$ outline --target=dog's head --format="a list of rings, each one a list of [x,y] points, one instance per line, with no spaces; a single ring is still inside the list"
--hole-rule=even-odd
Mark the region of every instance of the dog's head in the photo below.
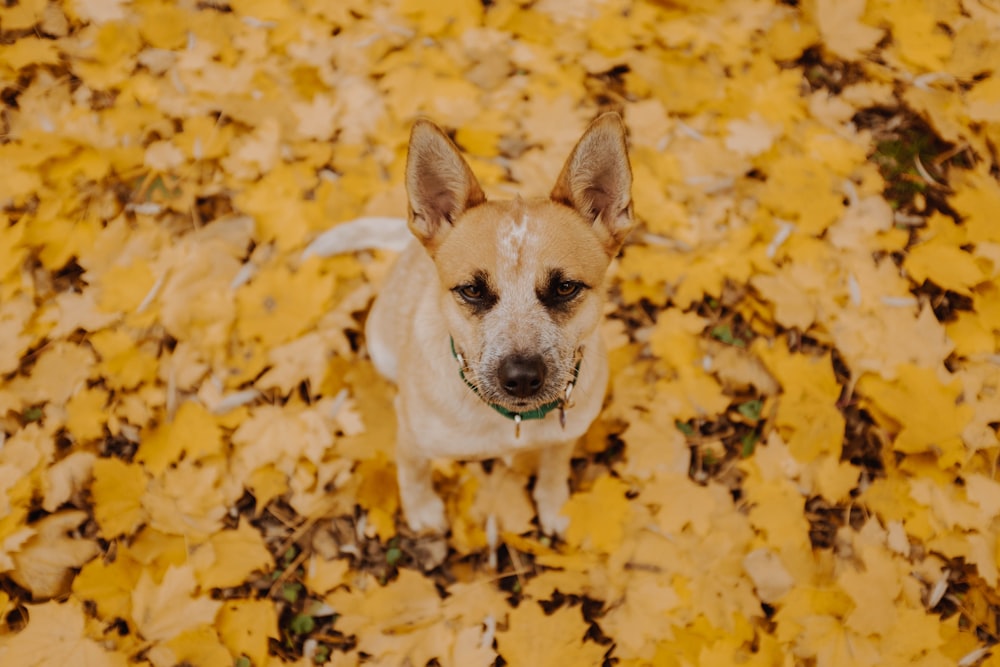
[[[574,374],[577,350],[601,320],[604,274],[632,225],[631,178],[623,123],[617,114],[607,112],[590,125],[570,155],[548,199],[488,202],[472,171],[455,146],[438,127],[427,121],[417,121],[412,130],[406,169],[406,181],[410,210],[410,228],[435,261],[441,285],[441,307],[447,326],[466,365],[466,377],[487,401],[517,412],[529,411],[561,397]]]

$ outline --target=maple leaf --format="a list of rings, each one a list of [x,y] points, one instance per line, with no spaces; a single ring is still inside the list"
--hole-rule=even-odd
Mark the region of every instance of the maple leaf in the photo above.
[[[193,553],[191,561],[200,585],[204,588],[229,588],[239,586],[255,571],[266,571],[274,566],[274,559],[267,549],[259,532],[242,521],[236,529],[219,532],[211,537]]]
[[[864,24],[860,20],[866,4],[865,0],[848,0],[844,2],[833,0],[818,0],[816,4],[817,21],[820,32],[824,39],[825,46],[838,56],[851,60],[858,58],[862,52],[874,47],[882,36],[882,31],[874,27]]]
[[[573,494],[562,512],[571,519],[566,532],[566,541],[575,547],[600,551],[612,551],[620,544],[624,536],[625,524],[629,516],[630,508],[624,496],[628,489],[627,485],[615,478],[606,476],[596,481],[591,491]]]
[[[222,447],[221,433],[215,419],[202,406],[195,402],[186,402],[180,406],[172,421],[161,425],[145,437],[137,453],[137,458],[151,474],[156,475],[165,471],[168,465],[176,461],[183,455],[196,459],[209,455],[221,453]]]
[[[940,466],[945,467],[965,459],[965,448],[960,435],[973,410],[969,405],[956,405],[961,390],[960,384],[956,379],[944,384],[934,370],[907,365],[900,368],[898,381],[890,383],[876,377],[867,376],[859,382],[859,390],[870,397],[874,406],[899,425],[899,431],[893,446],[900,452],[913,453],[932,451],[938,453]],[[913,393],[918,386],[919,392]]]
[[[168,639],[204,623],[211,623],[222,603],[203,596],[196,595],[196,582],[193,570],[190,566],[168,567],[160,583],[156,583],[147,570],[141,574],[132,593],[132,614],[139,632],[147,639],[154,641]]]
[[[84,512],[70,511],[50,515],[34,525],[35,534],[23,544],[13,555],[14,567],[10,574],[17,583],[29,590],[36,599],[55,597],[68,590],[72,577],[72,570],[79,567],[96,555],[98,548],[96,542],[72,537],[68,534],[77,528],[86,516]]]
[[[126,657],[119,653],[108,652],[101,644],[85,635],[85,617],[81,603],[72,600],[65,602],[49,602],[39,605],[33,605],[28,608],[30,622],[28,627],[15,635],[0,638],[0,656],[5,662],[30,667],[55,667],[68,664],[80,665],[84,667],[124,667],[127,663]]]
[[[234,656],[245,655],[255,664],[265,664],[268,656],[268,638],[277,636],[278,617],[274,606],[266,600],[233,600],[225,603],[219,611],[218,628],[221,639],[230,650]]]
[[[532,601],[525,601],[510,613],[508,630],[497,635],[498,652],[511,664],[598,664],[606,650],[597,643],[582,641],[588,629],[577,608],[565,608],[546,615],[540,605]]]

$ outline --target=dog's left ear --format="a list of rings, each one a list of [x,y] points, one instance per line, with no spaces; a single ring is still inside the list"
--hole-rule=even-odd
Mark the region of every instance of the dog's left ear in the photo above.
[[[591,123],[569,156],[550,195],[554,201],[568,206],[593,223],[608,254],[614,257],[633,225],[631,194],[632,175],[628,157],[624,123],[617,113],[609,112],[601,115]]]
[[[454,223],[464,211],[485,201],[485,196],[471,169],[454,144],[438,126],[428,120],[419,120],[413,125],[408,149],[405,178],[410,210],[409,228],[432,255]]]

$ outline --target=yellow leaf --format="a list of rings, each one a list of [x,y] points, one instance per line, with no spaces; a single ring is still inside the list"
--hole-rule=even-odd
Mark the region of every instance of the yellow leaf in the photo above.
[[[880,546],[866,546],[860,553],[863,565],[863,571],[848,569],[841,573],[838,582],[841,587],[853,600],[855,607],[844,622],[847,627],[863,636],[885,635],[896,621],[896,600],[902,589],[899,569],[895,563],[891,554]]]
[[[381,587],[370,575],[356,581],[359,590],[338,589],[326,597],[326,602],[341,614],[337,621],[338,628],[343,632],[358,635],[358,649],[380,656],[390,664],[424,664],[432,658],[442,655],[452,640],[452,633],[442,621],[441,599],[432,582],[411,569],[401,569],[396,580]]]
[[[455,140],[464,150],[474,155],[485,157],[493,157],[497,155],[499,151],[498,145],[501,138],[500,134],[495,131],[477,129],[469,127],[461,127],[456,133]]]
[[[839,457],[844,426],[843,417],[836,404],[842,390],[836,379],[830,355],[818,358],[788,352],[786,344],[782,343],[770,348],[762,344],[754,344],[754,350],[781,385],[782,391],[775,420],[796,459],[803,462],[813,461],[820,453],[829,452]]]
[[[820,38],[819,32],[814,24],[801,21],[797,16],[786,16],[772,24],[767,32],[766,46],[772,58],[777,61],[789,61],[797,59],[805,49],[817,43]]]
[[[133,617],[139,632],[147,640],[167,640],[202,624],[212,624],[222,603],[197,594],[194,573],[190,566],[168,567],[161,583],[157,584],[147,571],[143,571],[132,594]]]
[[[98,229],[91,219],[67,221],[62,211],[48,210],[43,206],[39,208],[38,217],[26,216],[21,222],[30,222],[24,230],[23,241],[25,245],[40,247],[39,258],[47,269],[54,271],[65,265],[70,258],[81,253],[82,249],[89,248],[97,234]],[[12,187],[15,194],[19,189],[19,185],[28,185],[25,179],[30,177],[19,178],[15,172],[14,183],[6,186]]]
[[[848,60],[856,60],[866,51],[874,47],[882,37],[883,31],[865,24],[860,21],[865,8],[866,0],[816,0],[816,20],[826,48],[835,55]]]
[[[178,460],[185,453],[189,461],[221,453],[223,444],[221,430],[216,420],[201,404],[194,401],[188,401],[181,405],[172,421],[161,424],[154,431],[143,438],[136,455],[136,460],[145,464],[146,470],[155,475],[161,473],[173,462]]]
[[[64,503],[89,486],[92,476],[92,469],[96,456],[90,452],[77,450],[47,468],[44,478],[44,496],[41,507],[49,512],[54,512]]]
[[[659,509],[656,513],[657,522],[665,534],[679,534],[688,528],[695,533],[702,536],[706,535],[711,525],[711,516],[720,509],[719,505],[721,488],[714,485],[707,487],[699,485],[690,480],[685,473],[659,474],[646,488],[640,498],[657,505]]]
[[[356,494],[356,502],[371,514],[369,520],[375,519],[374,528],[378,536],[383,540],[387,540],[396,534],[394,516],[399,506],[399,498],[395,466],[380,453],[374,457],[360,462],[353,473],[360,481]]]
[[[884,664],[880,653],[874,641],[864,638],[845,628],[841,620],[827,615],[814,615],[802,618],[803,636],[796,646],[795,655],[804,658],[815,658],[817,667],[873,667]]]
[[[474,0],[445,0],[431,8],[419,0],[404,0],[398,4],[398,11],[405,15],[412,17],[418,24],[421,33],[433,36],[445,31],[455,34],[460,35],[468,28],[481,22],[483,11],[483,6]]]
[[[343,583],[350,569],[349,561],[343,559],[327,560],[314,553],[310,558],[306,567],[303,581],[310,591],[322,595],[328,593]]]
[[[172,660],[179,665],[191,665],[191,667],[214,667],[228,664],[232,658],[231,653],[220,640],[216,631],[211,625],[202,625],[193,629],[187,630],[173,637],[160,646],[169,648],[172,654]]]
[[[240,490],[234,486],[223,486],[220,477],[224,474],[221,462],[198,462],[186,459],[153,478],[142,500],[142,505],[148,513],[150,526],[164,533],[182,535],[192,540],[200,541],[220,530],[222,520],[231,504],[236,501]],[[192,493],[192,489],[197,489],[198,493]]]
[[[234,659],[244,654],[255,665],[265,665],[268,657],[268,638],[278,638],[278,619],[274,604],[269,600],[237,600],[227,601],[220,610],[217,625],[219,634],[223,642],[229,649]]]
[[[107,419],[106,407],[109,395],[108,391],[100,387],[93,387],[84,389],[74,394],[70,399],[67,405],[67,413],[66,428],[78,442],[84,442],[102,437]]]
[[[601,552],[611,552],[620,545],[625,533],[625,525],[631,513],[631,508],[625,495],[629,487],[624,483],[610,476],[605,476],[598,479],[590,490],[573,494],[562,511],[571,521],[566,531],[566,540],[573,547],[584,549],[592,549]]]
[[[898,432],[892,447],[897,451],[910,454],[932,451],[937,454],[939,464],[943,469],[965,460],[966,452],[961,435],[973,413],[972,406],[956,403],[963,389],[957,378],[944,385],[940,374],[931,369],[922,368],[907,364],[900,368],[898,381],[890,382],[868,374],[858,382],[858,392],[869,399],[884,424]]]
[[[131,534],[146,518],[146,514],[142,506],[142,498],[146,491],[148,480],[141,466],[127,463],[115,458],[101,458],[94,462],[91,491],[94,507],[94,517],[105,539],[112,539],[123,534]]]
[[[183,9],[167,3],[147,4],[142,11],[142,22],[139,28],[139,32],[152,47],[163,49],[176,49],[185,45],[187,40],[188,28],[194,17],[188,12]]]
[[[801,233],[819,235],[840,216],[844,208],[841,195],[834,189],[834,177],[826,166],[807,156],[781,156],[770,163],[768,179],[760,194],[760,201],[778,216],[798,220],[797,228]]]
[[[72,538],[67,535],[75,530],[86,518],[86,513],[79,511],[67,511],[50,515],[33,525],[36,534],[23,544],[13,556],[15,567],[9,574],[16,583],[30,591],[35,599],[51,598],[67,592],[74,574],[74,570],[95,556],[98,551],[96,542],[80,537]]]
[[[937,615],[922,608],[914,608],[900,605],[896,611],[896,620],[891,629],[883,634],[883,665],[891,660],[894,664],[925,664],[916,662],[923,656],[927,655],[944,644],[940,620]],[[942,657],[937,665],[953,664]],[[936,664],[928,661],[928,667]]]
[[[510,612],[508,630],[497,634],[498,651],[509,665],[599,665],[606,649],[593,641],[583,641],[588,629],[578,607],[561,608],[549,615],[545,614],[540,605],[533,601],[526,600],[515,609]]]
[[[779,555],[770,549],[764,548],[759,548],[748,553],[743,560],[743,566],[747,573],[753,581],[757,594],[763,602],[773,605],[781,600],[794,586],[795,581],[783,564]]]
[[[278,388],[283,394],[287,394],[304,381],[308,381],[311,388],[320,388],[327,368],[327,361],[330,355],[329,346],[317,332],[310,332],[286,344],[270,348],[267,353],[271,368],[254,384],[261,389]]]
[[[73,581],[72,589],[74,596],[83,600],[93,602],[100,618],[106,621],[110,621],[116,618],[129,618],[131,609],[131,594],[143,568],[132,557],[129,549],[121,545],[114,561],[107,562],[101,558],[97,558],[84,565],[80,572]]]
[[[256,571],[266,572],[274,567],[274,560],[267,548],[260,533],[245,521],[241,521],[236,530],[225,530],[214,535],[204,544],[198,547],[192,556],[198,582],[204,588],[227,588],[239,586]]]
[[[255,515],[259,517],[271,500],[275,499],[288,491],[288,476],[271,465],[266,465],[255,470],[251,473],[246,483],[247,487],[253,494],[255,498]]]
[[[1000,183],[983,169],[963,171],[957,174],[952,185],[955,193],[949,198],[949,202],[962,217],[964,225],[968,231],[969,241],[973,243],[1000,242],[1000,226],[996,225],[996,211],[1000,209]]]
[[[951,56],[953,37],[938,25],[938,19],[923,0],[903,0],[881,5],[880,12],[892,25],[893,45],[904,60],[926,70],[939,71],[944,68],[944,61]]]
[[[14,71],[19,70],[30,64],[47,65],[56,65],[59,61],[59,54],[56,42],[49,40],[44,40],[33,36],[18,39],[13,45],[0,48],[0,62]]]
[[[15,5],[0,7],[0,20],[4,26],[4,30],[12,31],[30,29],[42,20],[48,0],[26,0]]]
[[[241,337],[257,339],[266,346],[278,345],[294,338],[316,323],[326,311],[336,283],[330,275],[323,275],[321,261],[313,257],[293,273],[283,266],[277,265],[266,267],[247,285],[242,287],[237,294],[238,313],[236,331]]]
[[[237,469],[253,471],[268,465],[273,465],[275,469],[287,475],[292,475],[301,458],[316,464],[320,463],[333,441],[329,428],[319,413],[313,409],[299,410],[264,405],[255,408],[250,417],[241,424],[231,436],[234,447],[233,462]]]
[[[38,667],[62,667],[69,665],[84,667],[125,667],[128,661],[124,655],[107,652],[100,643],[85,637],[85,614],[79,602],[71,599],[64,602],[50,602],[39,605],[28,605],[26,609],[29,617],[28,626],[15,635],[0,638],[0,654],[5,664]]]
[[[120,329],[108,329],[92,335],[89,339],[101,359],[99,372],[104,376],[106,385],[112,390],[133,389],[143,383],[152,383],[156,377],[158,362],[157,358],[138,345],[131,335]]]
[[[6,374],[17,370],[22,356],[32,344],[33,337],[24,333],[25,325],[35,309],[30,298],[24,297],[0,302],[0,373]],[[1,238],[4,230],[0,230]]]
[[[134,312],[147,296],[155,283],[155,278],[149,265],[140,259],[128,265],[115,265],[104,272],[97,286],[99,290],[98,305],[106,312]]]
[[[1000,80],[995,77],[991,77],[976,84],[967,97],[969,117],[978,121],[994,123],[1000,122]],[[950,40],[945,42],[950,48]]]
[[[964,294],[969,294],[972,287],[984,281],[986,277],[977,264],[973,255],[949,243],[935,240],[908,249],[903,265],[916,284],[921,284],[928,279],[942,288]]]
[[[206,160],[217,159],[226,155],[234,134],[234,125],[220,125],[217,120],[208,116],[194,116],[183,119],[183,131],[173,137],[173,144],[181,149],[188,159],[202,159]]]
[[[41,351],[29,377],[24,379],[18,378],[18,393],[23,401],[29,404],[33,403],[50,402],[60,405],[64,404],[83,384],[85,380],[94,373],[94,353],[87,347],[66,342],[59,341],[46,347]]]

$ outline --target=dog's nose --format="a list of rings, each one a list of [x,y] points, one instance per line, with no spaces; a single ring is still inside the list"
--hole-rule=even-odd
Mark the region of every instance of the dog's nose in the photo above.
[[[526,356],[512,355],[503,359],[500,363],[498,373],[501,385],[508,394],[518,398],[527,398],[537,393],[542,386],[545,378],[546,367],[541,355]]]

